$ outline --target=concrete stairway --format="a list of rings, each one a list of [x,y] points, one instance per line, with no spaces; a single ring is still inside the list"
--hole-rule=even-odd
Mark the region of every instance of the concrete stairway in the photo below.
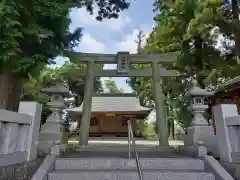
[[[69,158],[57,158],[55,166],[55,170],[48,175],[48,180],[139,180],[136,168],[136,164],[135,159],[108,157],[100,157],[102,158],[92,157]],[[140,163],[142,167],[145,180],[216,180],[213,174],[204,171],[204,163],[202,160],[198,159],[180,157],[162,158],[144,158],[140,157]]]

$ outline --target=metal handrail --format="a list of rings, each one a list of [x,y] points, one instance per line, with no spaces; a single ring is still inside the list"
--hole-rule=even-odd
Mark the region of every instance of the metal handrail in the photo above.
[[[131,123],[129,119],[128,122],[128,140],[129,156],[129,160],[131,157],[131,141],[132,143],[133,149],[135,153],[136,158],[135,156],[136,161],[138,176],[139,176],[139,180],[144,180],[142,170],[140,163],[138,154],[136,149],[136,145],[134,136]]]

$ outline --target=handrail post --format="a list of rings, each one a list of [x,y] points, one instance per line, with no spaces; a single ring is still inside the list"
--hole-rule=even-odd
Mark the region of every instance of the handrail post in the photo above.
[[[127,122],[128,122],[128,151],[129,155],[128,153],[129,159],[131,159],[131,134],[130,129],[131,127],[129,119]]]
[[[135,153],[136,157],[137,173],[138,171],[139,180],[144,180],[143,176],[142,171],[141,165],[139,161],[139,156],[136,149],[136,143],[134,138],[134,134],[132,128],[130,120],[128,120],[128,129],[129,135],[128,133],[129,137],[129,157],[131,157],[131,141],[132,143],[133,149]]]

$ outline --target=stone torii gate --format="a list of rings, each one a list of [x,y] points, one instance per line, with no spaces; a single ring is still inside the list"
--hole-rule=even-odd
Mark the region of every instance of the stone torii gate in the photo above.
[[[129,52],[119,52],[116,54],[102,54],[88,53],[70,52],[66,52],[65,56],[69,57],[71,62],[78,63],[83,63],[87,64],[86,71],[83,71],[78,75],[86,77],[86,82],[84,92],[83,106],[81,123],[80,130],[80,146],[84,147],[88,145],[89,129],[90,125],[91,113],[92,100],[94,83],[94,77],[153,77],[153,92],[156,111],[156,122],[158,130],[158,135],[161,146],[168,146],[168,129],[165,115],[164,100],[164,96],[162,92],[160,83],[161,77],[171,77],[179,75],[176,71],[172,70],[167,70],[164,68],[159,66],[159,64],[168,62],[172,62],[179,54],[179,52],[175,52],[158,54],[152,54],[148,53],[144,54],[129,54]],[[111,70],[101,70],[95,68],[95,64],[117,64],[117,69]],[[131,69],[131,64],[151,64],[152,68],[140,69],[142,70],[135,69]]]

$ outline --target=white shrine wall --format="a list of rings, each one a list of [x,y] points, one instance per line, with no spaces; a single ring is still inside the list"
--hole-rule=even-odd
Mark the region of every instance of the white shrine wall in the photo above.
[[[238,115],[237,105],[233,104],[219,104],[221,105],[214,106],[214,116],[216,120],[216,130],[217,128],[216,134],[218,147],[221,160],[227,162],[232,162],[239,163],[240,161],[240,115]]]
[[[0,166],[6,166],[36,159],[37,153],[38,140],[41,117],[42,106],[35,102],[21,102],[19,106],[19,113],[5,110],[0,110]]]

